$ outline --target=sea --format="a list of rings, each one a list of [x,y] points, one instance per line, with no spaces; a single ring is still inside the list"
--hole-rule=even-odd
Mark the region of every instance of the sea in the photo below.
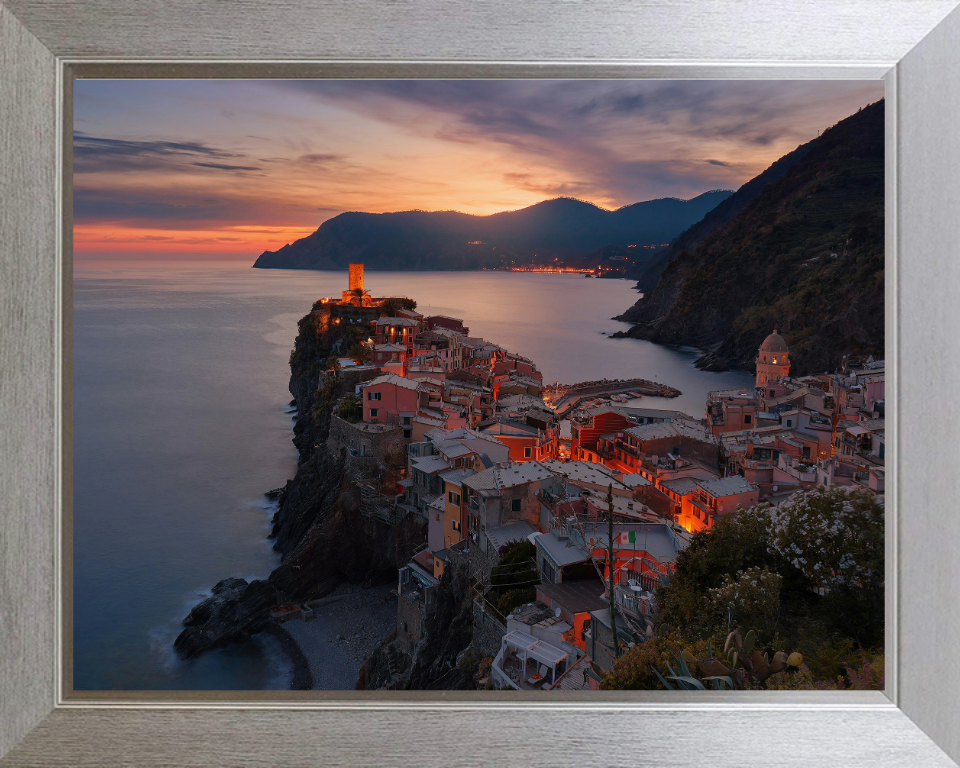
[[[347,271],[258,270],[237,262],[191,262],[77,261],[74,266],[73,353],[73,682],[75,690],[246,690],[287,689],[293,668],[273,639],[261,636],[184,662],[172,650],[183,616],[224,577],[263,578],[280,562],[267,537],[275,507],[263,493],[284,484],[295,472],[288,362],[299,320],[319,297],[339,295],[347,286]],[[611,319],[637,300],[633,281],[555,274],[511,272],[366,272],[366,287],[374,296],[401,295],[417,300],[419,312],[460,317],[475,335],[535,360],[548,383],[642,376],[681,389],[678,399],[644,398],[635,405],[680,410],[701,418],[707,391],[751,386],[753,377],[741,372],[711,373],[695,369],[696,349],[664,347],[640,340],[608,338],[626,325]]]

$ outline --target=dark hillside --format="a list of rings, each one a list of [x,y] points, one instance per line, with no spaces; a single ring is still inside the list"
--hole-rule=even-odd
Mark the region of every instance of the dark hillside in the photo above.
[[[699,221],[683,232],[666,248],[656,253],[638,279],[637,289],[645,291],[652,290],[656,285],[666,265],[682,254],[692,251],[714,232],[721,227],[733,221],[761,192],[767,185],[780,179],[810,151],[816,140],[805,143],[776,161],[763,172],[744,184],[734,193],[722,201]],[[630,320],[629,311],[620,319]]]
[[[662,343],[690,345],[711,350],[699,363],[705,367],[720,369],[730,366],[750,368],[762,339],[776,327],[787,338],[796,375],[838,368],[843,354],[884,354],[884,103],[880,100],[825,131],[804,156],[777,181],[767,186],[733,221],[714,232],[692,251],[683,254],[667,266],[658,285],[629,311],[627,317],[637,324],[620,334]]]

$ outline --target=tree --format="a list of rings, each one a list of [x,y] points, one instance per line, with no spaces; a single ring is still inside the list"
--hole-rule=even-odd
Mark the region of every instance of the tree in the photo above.
[[[615,660],[612,670],[604,674],[601,684],[602,690],[648,690],[665,689],[658,679],[654,670],[661,667],[676,644],[668,638],[656,636],[635,645]]]
[[[707,596],[720,622],[727,621],[729,626],[743,625],[756,627],[761,630],[774,630],[780,607],[780,594],[783,578],[768,568],[753,567],[738,572],[733,576],[727,575],[720,587],[708,590]]]
[[[381,317],[386,316],[392,317],[396,316],[398,311],[404,309],[414,311],[417,306],[416,300],[400,297],[393,297],[385,300],[379,307],[379,314]]]
[[[657,586],[657,625],[666,624],[688,637],[706,637],[722,627],[726,629],[726,616],[721,622],[708,595],[708,590],[721,588],[728,577],[751,568],[767,568],[785,577],[785,583],[793,588],[797,586],[796,571],[791,568],[784,568],[784,560],[770,544],[771,520],[768,506],[763,505],[732,514],[717,516],[713,528],[696,533],[685,551],[678,554],[675,570],[668,583]]]
[[[363,342],[357,341],[350,348],[348,354],[359,366],[371,359],[371,352],[369,347]]]
[[[885,575],[884,507],[881,500],[865,489],[827,488],[818,487],[808,492],[795,494],[789,501],[771,510],[772,542],[777,551],[821,592],[825,593],[824,608],[830,619],[850,636],[865,644],[882,643]]]
[[[353,393],[345,395],[340,401],[338,411],[341,418],[351,423],[355,423],[359,421],[362,415],[361,403]]]
[[[490,588],[486,595],[486,600],[505,616],[517,606],[527,602],[532,602],[536,597],[536,585],[540,583],[540,578],[536,568],[536,547],[529,541],[523,540],[505,545],[500,550],[498,563],[491,568]]]
[[[863,645],[880,645],[883,641],[884,613],[884,547],[882,503],[870,491],[817,488],[795,494],[789,501],[775,508],[766,504],[717,518],[713,529],[695,534],[688,548],[679,554],[671,581],[657,588],[657,625],[667,624],[685,638],[707,637],[728,625],[715,604],[719,596],[730,591],[742,572],[778,574],[781,578],[778,630],[797,640],[804,631],[825,637],[833,632]],[[759,610],[758,605],[767,600],[767,616],[772,608],[773,581],[768,578],[755,582],[762,595],[754,595],[752,607],[740,602],[741,610]]]

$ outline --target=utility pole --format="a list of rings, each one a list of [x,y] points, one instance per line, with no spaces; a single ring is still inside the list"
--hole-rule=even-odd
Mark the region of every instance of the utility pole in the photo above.
[[[609,514],[608,519],[608,573],[609,597],[611,620],[611,625],[615,657],[620,657],[620,649],[617,634],[615,612],[614,577],[613,520],[614,514],[613,505],[612,482],[608,487],[607,501]]]

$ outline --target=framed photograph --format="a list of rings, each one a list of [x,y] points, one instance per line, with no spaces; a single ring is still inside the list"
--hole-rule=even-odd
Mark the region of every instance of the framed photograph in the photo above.
[[[456,7],[267,3],[254,11],[212,3],[98,3],[66,8],[32,0],[0,3],[0,231],[6,244],[0,310],[0,485],[5,489],[0,534],[0,765],[170,765],[536,763],[698,765],[707,753],[725,765],[955,765],[960,753],[954,718],[960,674],[943,647],[959,632],[951,454],[956,217],[959,13],[953,0],[873,4],[835,2],[596,7],[544,3]]]

